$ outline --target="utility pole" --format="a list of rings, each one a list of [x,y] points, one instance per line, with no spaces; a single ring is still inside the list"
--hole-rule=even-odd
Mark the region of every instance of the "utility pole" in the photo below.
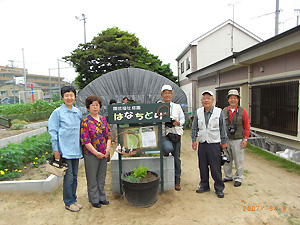
[[[50,102],[52,102],[52,98],[51,85],[51,81],[50,68],[49,69],[49,90]]]
[[[86,18],[85,14],[82,14],[82,17],[75,16],[76,19],[80,21],[82,21],[83,19],[84,23],[84,44],[86,44],[86,22],[87,16]]]
[[[24,82],[24,92],[25,90],[24,99],[25,97],[24,102],[26,105],[27,101],[27,83],[26,76],[25,61],[24,52],[24,48],[22,48],[23,62],[23,68]]]
[[[237,3],[228,4],[228,6],[231,6],[232,5],[233,14],[232,19],[233,22],[231,32],[231,52],[233,55],[234,51],[234,37],[233,33],[234,29],[234,6],[239,3],[241,2],[235,2]]]
[[[59,100],[61,100],[61,93],[60,95],[61,91],[60,78],[60,70],[59,59],[57,59],[58,66],[57,70],[58,68],[58,78],[59,92]]]
[[[275,17],[275,36],[278,35],[278,31],[279,21],[279,12],[280,14],[279,5],[279,0],[276,0],[276,4]]]
[[[13,60],[9,60],[7,61],[11,62],[11,71],[13,79],[13,91],[14,105],[16,103],[15,94],[15,83],[16,85],[14,74],[14,64],[13,66],[14,61]]]

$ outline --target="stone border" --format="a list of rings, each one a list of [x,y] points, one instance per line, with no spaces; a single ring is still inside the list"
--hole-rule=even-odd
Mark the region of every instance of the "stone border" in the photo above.
[[[14,181],[1,181],[0,184],[0,191],[11,192],[17,192],[21,191],[30,192],[36,192],[41,193],[50,192],[53,190],[62,182],[63,178],[58,177],[54,175],[50,175],[47,179],[43,180],[34,180]]]
[[[22,143],[20,142],[26,138],[26,137],[30,137],[35,135],[39,135],[47,131],[47,128],[45,127],[44,127],[31,131],[23,133],[13,136],[7,138],[1,139],[0,146],[0,148],[6,147],[7,145],[11,143],[15,144]]]

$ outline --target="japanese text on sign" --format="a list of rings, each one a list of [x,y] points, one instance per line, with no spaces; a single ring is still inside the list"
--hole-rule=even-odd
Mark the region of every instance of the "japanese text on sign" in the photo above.
[[[170,105],[165,103],[156,103],[152,104],[141,104],[119,105],[109,105],[108,108],[108,122],[113,124],[114,123],[120,124],[131,123],[147,123],[162,122],[166,122],[170,121],[169,113],[169,109]]]

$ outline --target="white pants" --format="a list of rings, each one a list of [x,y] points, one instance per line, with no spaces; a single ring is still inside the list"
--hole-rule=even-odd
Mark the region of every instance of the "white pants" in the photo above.
[[[231,179],[234,178],[235,181],[243,182],[243,169],[244,153],[244,149],[241,148],[241,143],[243,140],[244,139],[232,140],[229,139],[227,143],[228,146],[226,151],[225,149],[225,151],[229,156],[231,160],[231,162],[229,163],[225,163],[223,167],[224,167],[225,178],[227,179]],[[232,170],[233,161],[234,161],[236,170],[235,176],[233,178]]]

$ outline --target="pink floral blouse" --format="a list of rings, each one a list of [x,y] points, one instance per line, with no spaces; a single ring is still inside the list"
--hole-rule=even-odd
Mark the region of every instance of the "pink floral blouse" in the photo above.
[[[104,154],[106,153],[107,141],[111,139],[111,134],[108,123],[107,122],[105,117],[101,116],[100,115],[100,120],[99,122],[91,116],[89,115],[81,121],[80,137],[82,145],[83,145],[83,154],[87,154],[91,155],[92,154],[85,146],[85,144],[91,143],[96,150]]]

